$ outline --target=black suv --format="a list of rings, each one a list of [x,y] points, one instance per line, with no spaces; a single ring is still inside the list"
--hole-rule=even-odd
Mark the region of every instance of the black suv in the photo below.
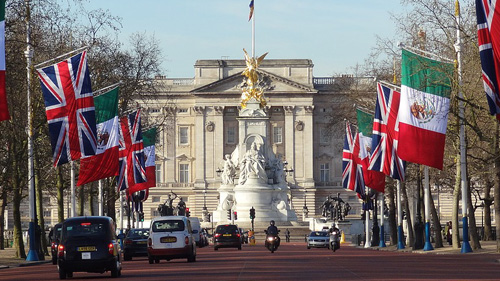
[[[237,225],[219,225],[216,229],[214,235],[214,250],[218,250],[220,248],[238,248],[238,250],[241,250],[241,235],[238,229]]]
[[[55,266],[57,263],[57,250],[60,238],[61,237],[62,223],[58,223],[50,230],[49,235],[49,236],[51,247],[52,262]]]
[[[92,216],[88,217],[75,217],[65,220],[62,225],[61,239],[58,248],[57,261],[60,279],[65,279],[73,276],[73,272],[84,272],[103,273],[106,271],[111,271],[111,277],[117,277],[121,275],[122,264],[121,251],[116,235],[114,222],[111,218],[102,216]]]
[[[138,229],[132,229],[128,231],[123,243],[123,256],[125,261],[130,261],[135,256],[148,256],[147,246],[147,242],[149,237],[149,229],[136,228]]]

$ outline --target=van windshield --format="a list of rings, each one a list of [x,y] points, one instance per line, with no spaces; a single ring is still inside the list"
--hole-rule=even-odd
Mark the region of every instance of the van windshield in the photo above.
[[[185,227],[184,222],[181,220],[162,220],[160,221],[155,221],[152,226],[152,231],[155,232],[166,232],[179,231],[183,231]]]

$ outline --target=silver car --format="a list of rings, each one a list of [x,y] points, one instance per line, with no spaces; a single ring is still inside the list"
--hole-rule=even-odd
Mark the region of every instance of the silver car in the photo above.
[[[310,249],[311,247],[316,248],[329,248],[329,238],[330,236],[328,231],[314,231],[309,234],[309,235],[307,239],[307,249]]]

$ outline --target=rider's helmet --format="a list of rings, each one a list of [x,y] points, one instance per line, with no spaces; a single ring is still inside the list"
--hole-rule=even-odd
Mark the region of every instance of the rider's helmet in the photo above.
[[[273,220],[271,220],[270,223],[271,226],[274,226],[275,225],[275,221]]]

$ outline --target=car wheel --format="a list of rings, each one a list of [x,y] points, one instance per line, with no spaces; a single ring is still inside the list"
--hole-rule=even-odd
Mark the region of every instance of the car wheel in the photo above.
[[[66,275],[68,278],[72,278],[73,276],[73,272],[67,272]]]
[[[149,254],[148,258],[149,264],[153,264],[154,260],[153,256],[150,256]]]
[[[214,251],[217,251],[219,249],[216,247],[214,247]]]
[[[195,262],[196,260],[196,256],[193,252],[189,257],[188,255],[187,262]]]
[[[66,271],[61,267],[59,267],[59,279],[66,279],[67,275]]]
[[[131,261],[132,260],[132,256],[128,254],[124,254],[123,258],[125,262],[126,261]]]
[[[57,264],[57,258],[53,257],[52,260],[52,264],[55,265]]]
[[[155,258],[154,260],[155,264],[158,264],[160,262],[159,258]]]
[[[114,266],[111,270],[111,276],[112,278],[116,278],[120,276],[120,268],[119,263],[120,262],[116,261]]]
[[[241,250],[242,249],[241,244],[238,248],[238,250]]]
[[[307,246],[307,249],[310,249],[310,246]]]

